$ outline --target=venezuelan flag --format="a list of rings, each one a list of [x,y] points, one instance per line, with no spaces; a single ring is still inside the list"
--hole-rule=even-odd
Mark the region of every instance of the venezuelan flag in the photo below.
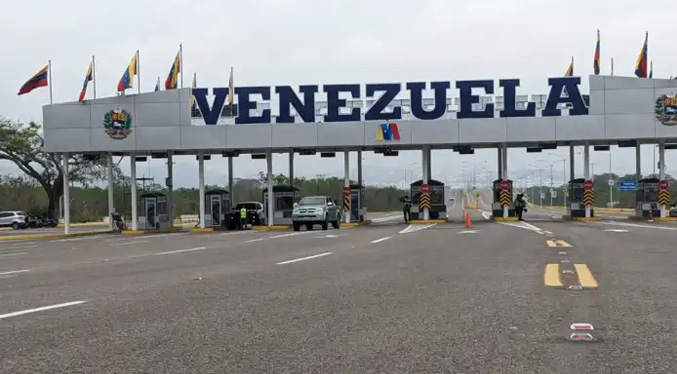
[[[177,54],[171,67],[169,73],[165,82],[165,89],[167,90],[176,89],[177,87],[179,74],[181,70],[181,65],[180,52]]]
[[[635,74],[638,77],[643,78],[647,78],[648,52],[648,31],[645,37],[645,41],[643,45],[642,49],[636,63]]]
[[[88,85],[89,82],[92,81],[93,77],[93,67],[91,61],[89,67],[89,68],[85,78],[81,92],[79,96],[79,102],[82,102],[84,99]]]
[[[564,76],[567,77],[572,77],[574,74],[574,60],[573,56],[572,56],[570,65],[566,71]]]
[[[49,65],[47,65],[22,85],[18,93],[20,95],[28,93],[32,91],[33,89],[41,87],[48,86],[48,71]]]
[[[137,75],[138,69],[138,51],[137,51],[131,61],[129,65],[123,74],[118,84],[117,89],[118,92],[122,92],[127,89],[133,87],[133,78]]]
[[[598,28],[597,33],[597,40],[595,52],[594,57],[593,67],[594,69],[594,75],[599,75],[600,73],[600,57],[601,51],[600,32]]]
[[[191,95],[190,104],[191,110],[195,110],[195,100],[194,96]],[[194,71],[194,74],[192,82],[192,88],[196,88],[196,74]]]

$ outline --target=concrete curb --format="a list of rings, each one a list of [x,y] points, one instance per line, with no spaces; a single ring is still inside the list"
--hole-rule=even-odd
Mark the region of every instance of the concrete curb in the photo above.
[[[292,226],[284,225],[274,225],[272,226],[253,226],[252,230],[256,231],[260,231],[279,230],[287,230]]]
[[[575,221],[582,221],[586,222],[593,221],[601,221],[601,217],[598,216],[594,217],[578,217],[562,216],[563,221],[564,220]]]
[[[81,232],[69,234],[36,234],[22,235],[4,236],[0,236],[0,242],[3,241],[28,240],[35,239],[55,239],[76,237],[85,236],[89,236],[101,234],[108,234],[112,231],[90,231],[88,232]]]
[[[214,229],[210,227],[211,228],[195,228],[189,229],[189,232],[192,233],[209,233],[214,231]]]
[[[499,222],[513,222],[518,221],[518,217],[493,217],[492,215],[491,219],[494,221]]]
[[[409,224],[415,225],[420,224],[440,224],[448,222],[446,220],[438,219],[431,219],[429,220],[411,220],[410,219]]]
[[[142,235],[147,234],[162,233],[178,231],[180,231],[183,229],[180,227],[176,226],[172,227],[161,229],[138,230],[126,230],[121,232],[122,235]]]

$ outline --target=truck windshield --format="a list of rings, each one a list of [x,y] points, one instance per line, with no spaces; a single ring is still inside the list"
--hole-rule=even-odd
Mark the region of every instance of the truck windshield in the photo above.
[[[325,205],[326,199],[327,198],[321,197],[305,197],[300,200],[299,204],[300,206],[317,205]]]

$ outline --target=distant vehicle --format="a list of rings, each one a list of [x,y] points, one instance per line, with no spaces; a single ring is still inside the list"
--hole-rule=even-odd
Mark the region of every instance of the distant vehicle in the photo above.
[[[237,215],[243,207],[247,208],[247,213],[251,224],[256,225],[260,224],[261,217],[264,217],[263,212],[263,206],[260,202],[254,201],[248,201],[244,202],[241,202],[236,205],[234,210]],[[239,215],[236,216],[239,220]]]
[[[21,211],[4,211],[0,213],[0,226],[11,227],[15,230],[22,229],[26,229],[27,227],[26,216],[25,212]]]
[[[302,198],[299,202],[298,206],[293,209],[292,216],[292,225],[294,231],[299,231],[301,224],[305,224],[307,230],[312,230],[314,224],[320,224],[323,230],[327,230],[330,222],[334,229],[339,229],[340,225],[341,215],[340,209],[336,205],[332,198],[325,196],[310,196]]]

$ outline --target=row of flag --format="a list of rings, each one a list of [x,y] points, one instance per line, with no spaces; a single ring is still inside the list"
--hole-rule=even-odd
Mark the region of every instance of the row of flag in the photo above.
[[[138,88],[140,93],[139,51],[137,50],[131,60],[124,72],[117,85],[117,92],[123,96],[127,89],[133,88],[135,77],[138,81]],[[179,86],[183,87],[183,76],[182,46],[180,45],[179,50],[171,66],[167,77],[164,83],[165,90],[177,89]],[[37,88],[48,86],[51,79],[51,62],[23,84],[17,95],[26,94]],[[93,97],[96,98],[95,65],[95,57],[93,55],[78,99],[81,103],[85,98],[89,82],[93,82]],[[228,87],[229,91],[227,102],[232,111],[234,86],[233,85],[233,68],[231,67]],[[192,88],[197,88],[196,73],[194,73],[192,83]],[[158,77],[154,91],[160,91],[160,77]],[[191,108],[195,108],[195,100],[191,96]],[[50,103],[52,103],[51,85],[50,87]]]
[[[648,60],[648,32],[646,32],[644,44],[643,45],[636,63],[634,74],[638,77],[643,78],[653,78],[653,62]],[[600,32],[598,28],[597,33],[597,40],[594,54],[593,67],[594,75],[600,75],[601,43]],[[574,76],[574,58],[572,55],[571,61],[566,71],[564,76]],[[611,57],[611,64],[610,75],[614,76],[614,61]],[[649,68],[647,73],[647,64]]]
[[[139,83],[138,92],[140,93],[139,51],[137,50],[118,83],[117,88],[118,93],[123,95],[127,89],[133,88],[134,78],[138,79]],[[164,83],[165,90],[176,89],[180,84],[183,88],[182,45],[180,45],[179,50],[172,64],[168,75]],[[648,32],[646,32],[645,40],[635,66],[635,76],[642,78],[653,78],[653,63],[648,61]],[[51,62],[32,77],[20,88],[18,95],[28,93],[37,88],[47,86],[51,77]],[[95,61],[92,57],[79,97],[79,101],[83,101],[90,81],[94,81],[94,98],[96,98],[95,69]],[[600,32],[597,29],[597,38],[593,63],[593,69],[595,76],[600,74],[601,43]],[[233,68],[231,67],[229,82],[229,91],[227,102],[232,108],[233,98]],[[574,76],[574,58],[573,55],[564,76]],[[160,77],[158,77],[154,91],[160,91]],[[614,62],[612,57],[610,75],[614,76]],[[194,72],[192,87],[196,88],[196,76]],[[191,96],[191,109],[196,104]],[[52,98],[50,85],[50,104]]]

